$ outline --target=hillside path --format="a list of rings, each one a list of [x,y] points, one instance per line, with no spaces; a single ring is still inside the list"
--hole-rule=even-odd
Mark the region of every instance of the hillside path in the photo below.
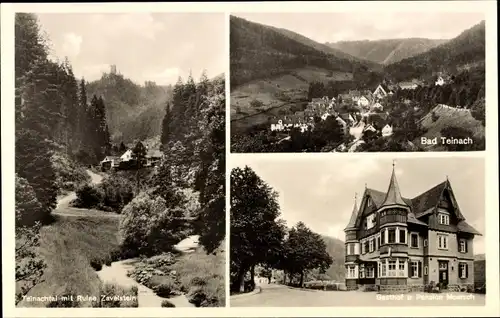
[[[182,295],[170,298],[164,298],[156,295],[154,291],[147,287],[137,282],[133,279],[127,276],[128,270],[133,269],[137,259],[130,259],[121,261],[114,262],[109,266],[103,265],[103,268],[97,273],[102,282],[109,283],[113,283],[128,288],[136,285],[138,289],[138,307],[161,307],[162,300],[168,300],[177,307],[194,307],[194,305],[190,303],[185,295]]]
[[[355,307],[364,306],[472,306],[485,306],[485,295],[477,294],[472,294],[473,298],[469,300],[459,299],[453,299],[447,300],[447,294],[459,297],[471,295],[467,293],[443,293],[443,299],[416,299],[417,293],[411,293],[407,294],[400,300],[385,300],[380,298],[376,292],[350,291],[323,291],[294,288],[278,284],[260,284],[261,292],[251,295],[246,296],[240,295],[234,299],[230,298],[230,307],[333,307],[338,306],[342,307],[351,306]],[[413,296],[410,300],[406,297],[409,295]],[[420,293],[420,295],[437,295]]]
[[[52,211],[52,214],[63,216],[76,217],[120,217],[120,215],[115,213],[102,211],[93,209],[86,209],[80,208],[70,207],[70,203],[76,198],[76,192],[72,191],[58,198],[56,209]],[[102,182],[103,176],[94,172],[90,170],[86,170],[87,174],[90,176],[92,184],[98,184]]]

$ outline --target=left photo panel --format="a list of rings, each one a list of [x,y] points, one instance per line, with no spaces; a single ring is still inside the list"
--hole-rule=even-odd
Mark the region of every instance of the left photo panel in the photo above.
[[[16,307],[225,307],[226,238],[225,185],[225,126],[226,18],[224,13],[18,13],[15,17],[15,264]]]

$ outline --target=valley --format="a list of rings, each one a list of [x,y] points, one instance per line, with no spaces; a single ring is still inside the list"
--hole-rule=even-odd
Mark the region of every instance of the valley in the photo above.
[[[344,41],[322,44],[297,33],[282,28],[256,23],[231,15],[231,143],[233,152],[390,151],[423,151],[478,150],[484,149],[484,58],[484,21],[464,31],[454,38],[436,40],[417,38],[364,41]],[[457,134],[457,138],[473,138],[470,146],[452,147],[445,145],[422,145],[421,139],[439,137],[445,134]],[[337,122],[316,127],[318,123],[330,116]],[[340,134],[327,134],[328,130],[341,130]],[[300,129],[302,134],[294,134],[293,129]],[[278,124],[288,128],[275,129]],[[331,127],[323,132],[321,126]],[[378,95],[379,86],[384,92]],[[383,128],[392,131],[384,134]],[[375,119],[382,116],[383,120]]]

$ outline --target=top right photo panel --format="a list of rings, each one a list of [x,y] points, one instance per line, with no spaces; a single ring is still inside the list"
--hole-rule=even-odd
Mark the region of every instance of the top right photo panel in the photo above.
[[[232,13],[230,17],[230,75],[231,153],[311,152],[396,152],[441,151],[485,151],[485,18],[483,13],[463,12],[338,12],[334,13]]]

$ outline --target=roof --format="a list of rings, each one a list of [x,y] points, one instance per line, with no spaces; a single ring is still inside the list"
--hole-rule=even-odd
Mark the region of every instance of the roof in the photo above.
[[[149,157],[162,157],[163,155],[163,153],[159,150],[156,149],[152,150],[148,150],[146,156]]]
[[[402,206],[409,207],[409,206],[403,199],[401,195],[399,187],[395,173],[394,164],[391,177],[388,189],[383,202],[380,207],[396,205]]]
[[[120,158],[121,157],[115,156],[107,156],[101,161],[112,160],[116,160]]]
[[[469,233],[477,235],[483,235],[480,233],[465,221],[463,220],[457,224],[457,230],[460,232]]]
[[[440,198],[442,193],[446,186],[447,181],[444,181],[423,193],[419,195],[412,200],[413,209],[417,217],[420,217],[427,214],[432,213]]]
[[[358,215],[359,210],[358,210],[356,197],[355,196],[355,200],[353,209],[350,220],[346,228],[344,229],[355,228],[356,224],[356,220]]]

